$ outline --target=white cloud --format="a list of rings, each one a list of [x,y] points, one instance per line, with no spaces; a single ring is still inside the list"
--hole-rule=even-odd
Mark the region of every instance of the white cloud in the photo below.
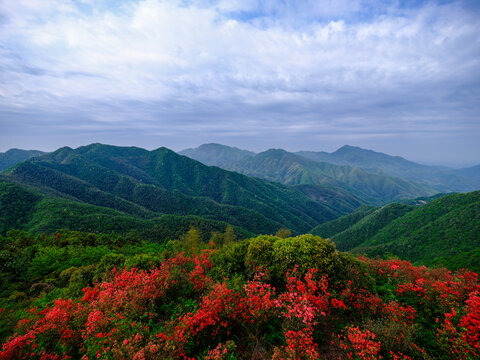
[[[125,116],[123,102],[134,101],[144,104],[138,114],[147,123],[161,120],[166,127],[191,126],[186,118],[202,122],[202,129],[216,129],[220,120],[235,133],[242,125],[236,119],[235,111],[250,117],[249,130],[262,127],[269,118],[268,125],[280,129],[310,129],[315,131],[337,118],[337,130],[342,127],[341,117],[358,119],[351,122],[371,129],[382,128],[384,118],[396,118],[385,131],[400,131],[411,123],[430,126],[426,118],[435,118],[458,127],[477,126],[478,121],[472,121],[472,111],[463,113],[458,105],[478,109],[473,103],[478,94],[480,46],[478,17],[458,2],[445,5],[430,3],[420,7],[401,9],[390,4],[374,11],[376,1],[309,1],[305,2],[233,1],[194,1],[190,2],[146,0],[119,3],[111,1],[2,0],[0,4],[0,13],[4,19],[0,25],[0,107],[18,109],[39,109],[75,112],[102,102],[112,104],[110,116],[123,124],[133,119]],[[459,89],[470,96],[459,97]],[[464,119],[452,123],[451,117]]]
[[[19,2],[13,15],[10,8],[12,22],[5,32],[11,42],[17,36],[21,50],[28,52],[27,65],[44,69],[58,76],[46,77],[39,82],[28,80],[27,85],[47,89],[62,89],[65,95],[88,97],[91,89],[95,89],[94,96],[114,96],[139,99],[160,99],[165,96],[178,96],[195,88],[217,97],[226,91],[241,94],[243,88],[302,92],[306,88],[320,93],[327,87],[332,90],[357,90],[370,87],[397,86],[396,81],[405,77],[414,82],[435,75],[436,79],[443,78],[452,64],[462,65],[464,60],[451,51],[451,44],[478,33],[478,26],[473,23],[464,25],[464,16],[437,17],[446,13],[441,7],[428,7],[412,11],[409,17],[382,17],[367,23],[347,24],[342,20],[325,23],[309,22],[300,29],[281,28],[278,24],[265,28],[228,18],[220,11],[224,6],[210,8],[186,7],[174,2],[148,0],[127,6],[120,12],[93,13],[89,15],[72,11],[73,5],[58,6],[54,12],[54,2],[50,0],[40,13],[51,15],[48,21],[33,22],[29,27],[16,18],[29,17],[38,10],[38,2],[30,1]],[[99,77],[64,79],[62,75],[69,72],[85,72]],[[25,90],[21,85],[17,90],[17,95]],[[339,2],[340,13],[346,9]]]

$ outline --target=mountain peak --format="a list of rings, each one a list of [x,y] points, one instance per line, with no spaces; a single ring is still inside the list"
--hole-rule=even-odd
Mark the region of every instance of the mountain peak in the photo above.
[[[237,162],[255,155],[253,152],[232,147],[216,143],[207,143],[209,144],[204,144],[196,148],[191,148],[180,151],[178,154],[186,156],[201,162],[206,165],[213,166],[225,167],[230,164]]]
[[[367,152],[374,152],[371,150],[369,150],[358,147],[358,146],[345,145],[341,147],[331,154],[343,154],[353,152],[360,152],[358,151]]]

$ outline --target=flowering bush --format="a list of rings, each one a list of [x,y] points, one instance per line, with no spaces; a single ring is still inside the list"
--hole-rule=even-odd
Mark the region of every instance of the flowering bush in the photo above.
[[[339,345],[348,359],[352,359],[357,358],[363,360],[368,360],[383,359],[380,354],[381,342],[375,341],[376,335],[368,330],[361,331],[357,326],[352,325],[349,326],[338,335]]]
[[[233,260],[241,273],[226,270],[235,267],[215,266],[217,253],[214,248],[171,254],[149,270],[133,268],[114,269],[102,276],[104,280],[84,288],[82,296],[71,299],[58,298],[39,308],[33,307],[25,313],[1,348],[0,359],[156,359],[160,358],[179,359],[315,359],[319,358],[352,359],[477,359],[480,353],[480,289],[477,275],[465,270],[454,273],[445,270],[416,267],[406,261],[363,259],[364,267],[351,270],[345,280],[333,280],[328,271],[330,260],[337,255],[325,243],[325,255],[328,259],[315,258],[323,269],[292,266],[278,283],[279,265],[269,265],[270,255],[263,257],[259,249],[283,246],[283,257],[315,241],[309,238],[297,238],[291,245],[284,239],[261,238],[251,250],[244,249],[243,255],[249,257],[244,273],[237,257]],[[0,316],[11,321],[15,316],[8,310],[0,309]],[[259,272],[251,274],[254,265],[261,265]],[[273,281],[269,274],[272,268],[277,273]]]

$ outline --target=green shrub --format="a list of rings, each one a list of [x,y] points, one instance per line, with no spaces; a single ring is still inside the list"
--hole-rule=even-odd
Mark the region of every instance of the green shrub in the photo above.
[[[286,238],[277,240],[273,245],[273,272],[276,277],[283,278],[289,269],[293,269],[296,265],[300,273],[305,274],[310,268],[316,268],[320,274],[328,274],[335,257],[339,256],[333,243],[328,240],[308,234],[295,237]]]
[[[269,268],[273,264],[274,258],[273,253],[273,249],[274,243],[280,239],[279,237],[264,235],[259,236],[259,237],[251,239],[249,244],[245,258],[245,264],[248,270],[255,272],[258,268]]]

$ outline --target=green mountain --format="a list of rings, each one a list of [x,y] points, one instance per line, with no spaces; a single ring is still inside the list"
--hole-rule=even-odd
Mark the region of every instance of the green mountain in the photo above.
[[[464,267],[477,272],[480,268],[480,190],[466,194],[451,194],[422,206],[395,220],[382,229],[354,251],[373,255],[391,253],[403,258],[429,265],[442,264],[454,269]]]
[[[191,158],[209,166],[216,166],[224,168],[235,162],[240,161],[255,155],[253,152],[219,144],[211,143],[209,144],[204,144],[196,148],[191,148],[178,152],[180,154]]]
[[[330,237],[335,243],[337,248],[342,251],[348,251],[360,246],[377,234],[377,232],[389,224],[396,219],[415,209],[414,206],[405,205],[397,203],[392,203],[376,209],[372,211],[368,211],[368,213],[350,226],[344,230]]]
[[[328,185],[304,184],[302,185],[294,185],[293,188],[303,193],[313,200],[323,203],[346,214],[350,213],[354,211],[364,204],[363,200],[349,192],[341,188]]]
[[[0,235],[12,229],[26,230],[34,234],[55,232],[60,229],[68,229],[87,232],[106,233],[115,232],[121,234],[137,234],[137,238],[143,238],[147,240],[162,241],[169,239],[175,239],[189,230],[190,226],[195,226],[206,238],[214,231],[224,232],[228,224],[224,222],[209,220],[196,216],[163,215],[146,219],[138,216],[104,207],[91,205],[81,202],[43,194],[29,188],[4,180],[0,180]],[[235,226],[235,233],[240,237],[247,237],[253,234]]]
[[[437,192],[430,187],[387,175],[369,173],[363,170],[349,166],[341,166],[310,160],[298,155],[279,149],[272,149],[227,166],[231,170],[251,176],[257,177],[289,185],[308,184],[330,185],[341,188],[350,192],[366,202],[377,205],[384,204],[397,199],[410,198],[427,195],[432,195]]]
[[[480,191],[463,194],[450,194],[434,200],[422,206],[411,206],[400,204],[390,204],[367,214],[360,214],[355,218],[355,213],[321,225],[312,230],[314,234],[328,236],[336,243],[339,249],[365,254],[372,256],[391,254],[418,263],[429,265],[440,265],[455,269],[465,267],[474,271],[480,270]]]
[[[355,211],[350,214],[344,216],[320,225],[312,229],[310,233],[319,236],[323,238],[331,238],[335,235],[340,233],[348,229],[357,223],[362,219],[376,210],[377,208],[373,206],[369,205],[363,205]]]
[[[346,145],[332,153],[322,152],[302,151],[295,153],[313,161],[326,162],[338,165],[347,165],[359,168],[371,173],[386,174],[412,181],[426,184],[444,192],[461,192],[477,190],[480,188],[480,166],[467,169],[456,170],[444,167],[422,165],[405,159],[398,156],[392,156],[382,153],[364,149],[357,147]]]
[[[448,195],[444,193],[439,193],[432,196],[424,196],[411,199],[407,199],[399,201],[398,202],[402,204],[408,205],[421,206],[426,204],[432,201],[442,197],[446,195]]]
[[[28,150],[14,149],[10,149],[4,153],[0,153],[0,172],[18,163],[28,159],[32,157],[37,156],[43,154],[43,152],[36,150]]]
[[[133,147],[120,147],[96,144],[74,149],[64,147],[52,153],[46,154],[18,164],[2,174],[5,180],[28,186],[44,194],[54,197],[106,208],[128,214],[141,219],[150,219],[165,214],[170,214],[183,216],[193,215],[212,220],[223,221],[242,228],[253,233],[273,233],[281,227],[286,227],[297,233],[307,231],[320,223],[336,218],[345,213],[322,203],[312,200],[301,192],[283,185],[272,183],[213,167],[209,167],[165,148],[150,151]]]

